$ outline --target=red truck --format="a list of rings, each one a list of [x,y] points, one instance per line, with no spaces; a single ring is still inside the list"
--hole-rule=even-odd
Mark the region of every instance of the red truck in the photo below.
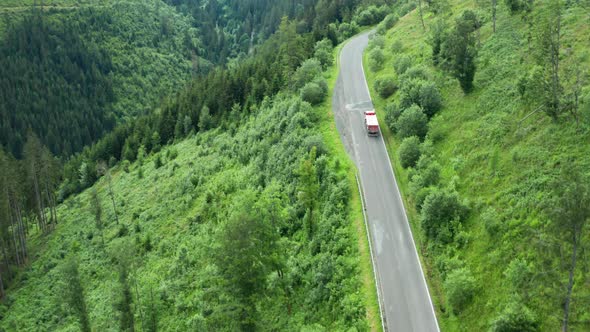
[[[375,136],[379,135],[379,126],[375,110],[371,110],[369,111],[364,111],[365,120],[364,118],[364,120],[366,129],[369,136]]]

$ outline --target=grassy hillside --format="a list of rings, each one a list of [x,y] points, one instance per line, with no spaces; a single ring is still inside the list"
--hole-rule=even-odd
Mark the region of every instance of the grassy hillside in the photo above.
[[[373,65],[378,56],[368,51],[365,57],[366,72],[391,156],[409,209],[410,218],[428,270],[428,278],[443,331],[509,331],[528,330],[553,331],[561,329],[573,246],[566,227],[552,211],[560,208],[560,187],[573,187],[577,182],[566,174],[572,168],[587,180],[590,166],[590,89],[588,85],[589,51],[589,7],[582,3],[563,7],[560,56],[563,96],[576,90],[576,72],[580,72],[579,109],[577,115],[564,109],[555,120],[545,110],[538,111],[542,94],[527,96],[536,81],[532,73],[539,72],[539,36],[544,19],[550,11],[547,4],[535,2],[531,11],[511,13],[503,2],[498,1],[496,31],[492,31],[492,10],[485,2],[464,1],[443,1],[443,9],[424,6],[424,30],[417,10],[401,18],[392,29],[378,29],[385,33],[373,39],[370,47],[382,50],[383,58],[379,65]],[[434,64],[431,39],[441,21],[446,23],[448,34],[465,10],[473,10],[481,25],[473,34],[477,51],[474,90],[465,95],[452,73]],[[435,84],[442,98],[442,108],[429,120],[427,137],[419,149],[423,157],[414,167],[402,168],[400,161],[400,148],[403,132],[395,123],[406,110],[401,106],[411,80],[416,77]],[[569,326],[571,331],[587,331],[590,327],[590,282],[587,255],[578,251],[578,264],[575,269]],[[467,216],[457,212],[449,224],[440,223],[435,229],[436,238],[429,236],[424,225],[434,198],[428,196],[433,192],[457,192],[459,205],[469,208]],[[376,82],[390,76],[399,90],[390,97],[382,98],[376,89]],[[590,242],[590,228],[586,226],[581,232],[581,252],[586,252]],[[451,239],[441,239],[441,230],[447,224]],[[433,174],[436,178],[427,185],[424,179]]]
[[[335,131],[329,103],[325,102],[314,108],[291,94],[281,94],[264,102],[249,114],[235,114],[217,129],[199,133],[130,164],[126,162],[112,169],[112,185],[119,222],[115,218],[106,176],[81,194],[68,199],[58,207],[60,223],[50,235],[34,236],[29,250],[32,255],[31,265],[20,273],[2,306],[0,328],[7,330],[31,330],[74,331],[79,329],[78,316],[65,295],[71,286],[63,283],[69,266],[77,264],[91,329],[103,331],[118,330],[128,310],[136,328],[152,330],[154,320],[159,330],[233,330],[254,328],[258,330],[379,330],[378,309],[353,169]],[[312,216],[305,199],[309,181],[319,189],[312,196]],[[102,226],[96,222],[95,191],[100,202]],[[332,88],[335,79],[335,68],[326,74]],[[130,309],[125,310],[125,293],[130,299]]]

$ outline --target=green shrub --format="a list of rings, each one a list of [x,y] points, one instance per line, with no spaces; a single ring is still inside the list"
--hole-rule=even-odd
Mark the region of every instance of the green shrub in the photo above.
[[[170,160],[174,160],[178,155],[178,150],[176,148],[172,148],[167,151],[167,158]]]
[[[439,184],[440,178],[441,167],[439,163],[433,160],[429,165],[419,171],[422,178],[422,186],[424,187],[435,186]]]
[[[385,108],[385,121],[387,126],[395,133],[396,131],[395,125],[400,116],[402,112],[402,110],[396,103],[390,102],[392,103],[387,104]]]
[[[400,83],[401,81],[403,85],[404,84],[406,80],[417,79],[425,81],[429,81],[431,80],[431,76],[429,71],[428,68],[423,65],[417,65],[410,68],[405,72],[403,76],[400,77]]]
[[[416,8],[416,2],[414,1],[411,1],[407,2],[398,7],[397,11],[397,15],[399,15],[399,17],[403,17],[404,16]]]
[[[453,271],[461,269],[465,267],[464,261],[459,258],[456,254],[450,251],[447,251],[435,257],[435,265],[440,274],[443,280],[446,279],[449,274]]]
[[[125,224],[121,224],[118,229],[117,232],[117,237],[123,237],[128,235],[129,233],[129,231],[126,225]]]
[[[399,39],[398,39],[394,41],[391,46],[391,52],[394,54],[402,53],[404,49],[403,44]]]
[[[424,163],[423,166],[427,166],[432,158],[433,158],[434,150],[433,142],[434,141],[429,138],[422,143],[421,150],[424,157],[422,162]],[[426,167],[421,167],[421,169],[425,168]]]
[[[404,139],[401,144],[398,151],[399,159],[401,164],[403,168],[414,167],[416,163],[420,157],[420,140],[417,136],[412,136]]]
[[[481,219],[488,234],[493,237],[497,235],[501,230],[501,226],[500,218],[498,214],[494,208],[488,207],[481,215]]]
[[[124,160],[122,163],[122,167],[125,173],[129,173],[130,169],[129,170],[130,164],[129,160]]]
[[[210,110],[208,106],[204,105],[201,110],[199,117],[199,119],[198,126],[200,131],[205,131],[213,127],[213,118],[210,113]]]
[[[416,105],[413,105],[407,109],[403,111],[396,123],[396,130],[398,134],[401,138],[404,138],[412,136],[416,136],[421,139],[425,138],[428,128],[428,119],[420,107]]]
[[[399,75],[401,75],[405,73],[410,67],[411,69],[412,63],[411,58],[407,55],[404,54],[399,56],[394,60],[394,64],[393,64],[395,72]]]
[[[374,35],[369,41],[368,46],[369,50],[371,50],[377,48],[383,49],[385,46],[385,39],[384,37],[379,35]]]
[[[462,312],[471,302],[476,292],[476,282],[470,271],[466,268],[461,268],[451,271],[447,276],[443,285],[448,303],[455,314]]]
[[[424,231],[428,238],[436,241],[442,244],[450,243],[453,239],[456,228],[454,224],[462,221],[467,216],[467,207],[460,202],[457,192],[440,189],[435,189],[425,198],[421,213],[421,223]]]
[[[160,154],[157,154],[155,159],[154,160],[154,167],[155,169],[159,169],[163,164],[162,159]]]
[[[420,79],[403,79],[402,82],[399,93],[400,103],[400,108],[407,108],[414,104],[419,106],[420,96],[420,90],[421,86],[426,82]]]
[[[435,188],[433,187],[425,187],[420,189],[415,193],[414,198],[415,203],[416,207],[420,213],[423,206],[424,202],[426,198]]]
[[[442,107],[442,98],[439,90],[436,86],[434,82],[427,82],[421,79],[415,78],[412,79],[404,80],[400,90],[400,105],[403,109],[413,104],[419,105],[428,117],[431,117],[437,113]]]
[[[523,0],[504,0],[505,3],[510,12],[513,14],[523,11],[528,11],[531,9],[532,3],[531,1]]]
[[[539,331],[539,323],[537,318],[522,302],[513,299],[508,305],[501,306],[504,308],[500,315],[496,318],[492,324],[491,332],[534,332]]]
[[[385,56],[382,49],[378,47],[376,47],[369,52],[369,69],[374,72],[376,72],[382,69],[383,69],[383,65],[385,60]]]
[[[359,13],[355,18],[355,22],[360,26],[366,26],[370,25],[374,22],[375,18],[373,13],[368,9],[366,9]]]
[[[436,15],[438,15],[449,12],[450,11],[450,7],[449,0],[439,0],[435,1],[429,1],[428,10],[429,10]]]
[[[332,42],[328,39],[322,39],[315,44],[314,51],[314,56],[320,63],[323,69],[325,69],[333,64],[333,47]]]
[[[322,102],[325,98],[327,94],[327,86],[325,80],[321,81],[316,81],[308,83],[300,90],[300,96],[302,100],[308,102],[312,105],[316,105]]]
[[[519,258],[515,258],[510,262],[508,266],[504,272],[504,275],[509,282],[514,291],[520,294],[525,290],[526,290],[532,279],[534,275],[533,270],[530,265],[525,259]]]
[[[376,80],[375,85],[375,89],[381,98],[386,98],[392,95],[397,89],[397,85],[394,78],[391,76],[387,76]]]
[[[304,87],[306,84],[311,82],[321,75],[322,71],[322,67],[320,61],[314,57],[303,62],[299,68],[295,72],[292,77],[292,87],[294,90],[298,90]]]
[[[340,40],[344,40],[349,38],[356,34],[359,30],[359,27],[357,23],[353,21],[352,23],[342,22],[338,27],[338,33],[340,37]]]
[[[442,107],[442,99],[440,91],[434,82],[427,82],[420,87],[419,94],[419,104],[422,108],[427,116],[430,117],[434,116]]]
[[[431,157],[425,154],[428,149],[424,149],[425,142],[420,146],[421,155],[415,167],[416,169],[410,176],[410,191],[413,196],[417,208],[420,210],[425,199],[440,181],[440,177],[441,167],[439,163],[435,161],[433,161]]]
[[[399,17],[395,14],[388,14],[378,26],[377,31],[377,33],[382,34],[384,34],[396,24],[399,19]]]
[[[386,6],[376,7],[375,5],[371,5],[366,8],[359,13],[355,16],[354,20],[358,25],[363,26],[367,26],[375,24],[379,22],[384,19],[385,15],[387,15],[388,9]]]

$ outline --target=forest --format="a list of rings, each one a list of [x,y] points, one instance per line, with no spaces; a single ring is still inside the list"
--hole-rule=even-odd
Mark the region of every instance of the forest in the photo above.
[[[353,166],[335,132],[329,99],[336,77],[338,45],[364,29],[374,29],[364,60],[368,83],[423,265],[441,331],[587,331],[590,327],[589,259],[590,173],[589,5],[587,1],[472,0],[391,1],[387,0],[191,1],[176,0],[72,1],[5,0],[0,9],[0,328],[7,331],[299,330],[303,331],[380,330],[379,314]]]
[[[361,0],[316,1],[180,1],[144,0],[81,2],[65,0],[40,2],[28,1],[14,1],[0,5],[0,49],[2,65],[0,111],[1,126],[0,143],[14,155],[20,157],[29,130],[36,134],[53,153],[65,159],[93,143],[113,129],[115,125],[126,123],[139,116],[156,112],[165,100],[191,81],[204,77],[217,66],[230,67],[251,55],[279,26],[284,16],[295,22],[297,33],[312,35],[314,40],[329,38],[334,45],[343,37],[350,36],[359,29],[352,17]],[[383,15],[384,6],[382,10],[361,25],[376,23]],[[59,118],[60,113],[68,116],[69,123]],[[384,5],[386,1],[364,1]]]
[[[350,202],[354,200],[354,172],[339,143],[326,129],[331,122],[327,97],[334,80],[335,45],[384,17],[388,9],[383,2],[329,1],[321,4],[332,9],[329,16],[315,15],[306,23],[285,14],[275,23],[255,21],[251,31],[263,31],[240,58],[205,58],[206,43],[200,41],[203,26],[193,25],[195,9],[180,5],[177,10],[160,1],[141,2],[149,14],[138,20],[129,21],[140,13],[125,1],[96,6],[80,4],[35,7],[22,13],[23,18],[6,24],[3,48],[7,64],[5,85],[22,84],[7,93],[1,127],[11,129],[0,155],[2,169],[0,201],[1,259],[0,264],[1,328],[5,330],[232,330],[303,329],[314,330],[373,329],[379,325],[370,268],[361,239],[367,239]],[[172,61],[188,65],[187,78],[175,74],[173,63],[144,61],[136,52],[162,60],[164,50],[172,51]],[[304,2],[296,6],[280,4],[278,14],[295,8],[296,15],[319,12],[319,4]],[[146,29],[151,8],[183,19],[166,28],[161,16]],[[92,103],[96,108],[67,108],[75,105],[70,97],[81,103]],[[313,28],[320,18],[330,23],[328,29]],[[152,77],[163,78],[145,86],[134,84]],[[78,118],[90,120],[75,126],[69,121]],[[11,66],[9,61],[23,61],[20,67]],[[366,7],[370,14],[358,20]],[[152,65],[164,71],[151,73]],[[30,72],[25,80],[18,71]],[[54,90],[37,89],[48,84]],[[129,93],[141,87],[142,94]]]
[[[439,0],[415,2],[416,8],[407,15],[399,14],[378,24],[364,58],[368,80],[394,167],[401,187],[413,230],[428,272],[429,284],[442,331],[587,331],[590,327],[590,287],[588,250],[590,242],[590,157],[590,65],[588,20],[590,11],[588,1],[465,1]]]
[[[258,330],[281,329],[341,330],[354,327],[358,330],[367,330],[364,299],[358,292],[360,285],[357,248],[347,209],[351,190],[344,161],[337,161],[318,133],[319,113],[297,96],[280,95],[262,103],[253,115],[239,114],[231,129],[207,130],[150,154],[141,149],[135,162],[118,165],[89,190],[68,199],[58,207],[59,222],[49,236],[33,238],[31,246],[37,257],[25,271],[17,275],[18,288],[8,290],[4,300],[1,327],[6,330],[117,330],[192,330]]]

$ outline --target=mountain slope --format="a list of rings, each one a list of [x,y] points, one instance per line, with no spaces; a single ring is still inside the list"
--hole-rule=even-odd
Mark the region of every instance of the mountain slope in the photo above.
[[[486,3],[447,1],[447,7],[423,7],[426,31],[422,26],[418,9],[403,18],[382,36],[373,38],[372,48],[381,50],[384,58],[378,66],[378,51],[366,55],[367,72],[382,124],[387,125],[386,135],[391,155],[402,185],[406,202],[412,207],[411,218],[427,264],[443,330],[485,330],[502,331],[525,330],[559,330],[562,325],[574,247],[566,227],[553,212],[563,207],[559,192],[574,190],[576,182],[569,173],[577,173],[581,179],[588,179],[590,166],[590,114],[588,94],[588,4],[562,4],[561,74],[564,100],[577,89],[572,71],[580,73],[579,108],[576,114],[567,110],[566,102],[556,120],[548,112],[538,111],[542,100],[540,91],[532,99],[528,94],[535,89],[536,73],[543,68],[538,59],[540,34],[550,12],[547,4],[535,2],[530,12],[510,12],[504,3],[498,2],[496,32],[493,32],[491,9]],[[479,23],[472,35],[477,52],[473,91],[465,95],[452,71],[445,70],[445,64],[434,66],[432,45],[438,28],[446,27],[445,33],[452,34],[465,10],[472,10]],[[424,99],[412,99],[410,86],[427,86],[421,80],[433,82],[442,99],[442,106],[429,121],[427,138],[418,151],[424,158],[410,162],[403,151],[410,151],[397,121],[409,121],[404,103],[414,100],[426,109],[430,104]],[[573,272],[573,289],[569,317],[570,331],[586,331],[590,323],[589,316],[587,261],[578,263]],[[400,88],[392,97],[381,98],[376,82],[390,76]],[[588,248],[589,227],[581,228],[581,247]],[[431,210],[436,206],[452,216],[450,220],[442,213],[432,219]],[[433,228],[426,223],[435,220],[438,224]],[[402,162],[413,166],[404,170]],[[465,216],[463,207],[468,207],[469,213]]]
[[[0,143],[8,147],[13,154],[20,156],[27,130],[31,128],[56,155],[69,156],[95,141],[119,123],[152,111],[163,99],[181,86],[195,74],[206,71],[210,63],[199,58],[200,41],[197,31],[190,27],[190,19],[175,12],[174,8],[153,1],[145,2],[126,1],[98,6],[82,6],[73,10],[37,9],[28,10],[5,22],[8,26],[0,42],[0,52],[2,56],[2,97],[0,101],[0,124],[2,128]],[[11,17],[8,13],[0,12],[0,16]]]
[[[169,147],[136,163],[114,168],[112,179],[120,225],[115,222],[105,179],[80,195],[69,199],[57,209],[62,223],[48,238],[36,238],[35,247],[44,249],[28,271],[21,275],[18,289],[10,294],[4,308],[2,327],[8,329],[72,330],[77,326],[76,319],[69,315],[60,291],[64,258],[77,256],[91,324],[95,330],[114,330],[118,324],[120,293],[118,260],[123,253],[129,270],[128,279],[133,291],[134,318],[137,326],[148,321],[143,316],[155,307],[158,328],[165,330],[228,330],[252,325],[258,329],[300,329],[307,325],[335,330],[356,326],[360,331],[367,328],[363,297],[356,292],[360,287],[358,251],[349,213],[350,188],[345,161],[341,161],[327,147],[318,131],[325,118],[307,104],[294,97],[280,96],[263,104],[254,116],[245,117],[235,131],[208,131]],[[304,165],[311,166],[319,189],[316,195],[317,209],[311,222],[299,195],[304,191]],[[95,225],[91,199],[93,190],[97,190],[103,213],[104,227],[102,233]],[[268,249],[260,258],[256,251],[230,252],[241,246],[242,240],[259,240],[258,249],[266,243]],[[240,272],[255,277],[253,284],[240,287]],[[256,273],[240,265],[243,260],[257,265]],[[257,291],[244,297],[239,296],[251,286]],[[265,232],[245,237],[246,232]]]

